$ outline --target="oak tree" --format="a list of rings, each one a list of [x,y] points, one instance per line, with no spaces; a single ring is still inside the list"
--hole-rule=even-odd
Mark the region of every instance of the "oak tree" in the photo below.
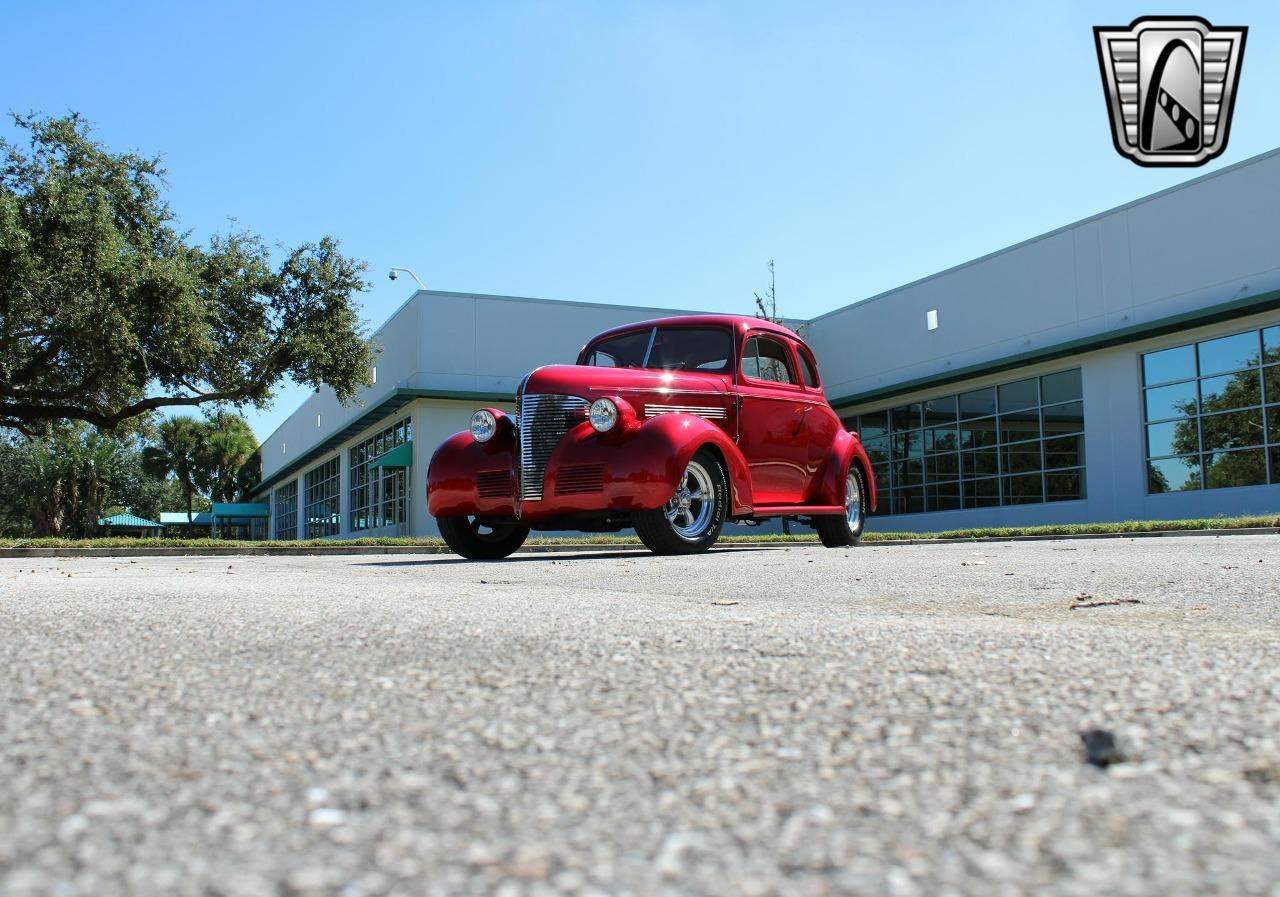
[[[0,139],[0,425],[31,434],[45,432],[57,421],[84,421],[106,430],[158,408],[216,403],[260,407],[271,399],[273,387],[285,377],[316,388],[328,384],[343,402],[351,401],[368,379],[372,356],[353,297],[364,288],[364,263],[345,257],[329,236],[274,256],[261,236],[235,231],[199,245],[180,229],[163,195],[163,170],[157,157],[112,152],[94,139],[88,124],[76,114],[51,118],[14,115],[14,122],[30,138],[24,147]]]

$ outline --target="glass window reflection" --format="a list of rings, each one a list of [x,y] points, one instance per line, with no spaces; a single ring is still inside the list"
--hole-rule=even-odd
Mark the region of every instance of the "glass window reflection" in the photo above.
[[[1268,460],[1280,444],[1280,420],[1273,421],[1271,402],[1274,396],[1280,418],[1280,364],[1270,364],[1280,358],[1280,326],[1273,325],[1144,355],[1142,361],[1146,383],[1188,372],[1186,350],[1193,350],[1197,360],[1195,377],[1144,389],[1143,401],[1147,422],[1148,490],[1152,493],[1280,483],[1280,470]],[[1176,454],[1186,458],[1161,457]]]
[[[1187,345],[1149,353],[1143,356],[1143,368],[1144,384],[1148,386],[1180,380],[1193,378],[1197,375],[1194,345]]]
[[[1208,378],[1200,380],[1201,404],[1202,414],[1248,407],[1262,404],[1259,371],[1249,370],[1230,375]]]
[[[858,429],[873,461],[881,503],[877,513],[912,513],[1084,498],[1084,418],[1080,369],[1071,369],[980,389],[945,395],[863,414],[849,422]],[[1047,471],[1054,474],[1051,487]]]
[[[1148,461],[1148,493],[1162,493],[1195,490],[1200,488],[1200,466],[1199,455],[1182,458],[1171,458],[1152,460]]]
[[[1238,370],[1246,367],[1259,365],[1259,331],[1250,331],[1199,343],[1197,347],[1199,363],[1199,376],[1205,376]]]
[[[1206,488],[1225,488],[1265,484],[1267,480],[1265,451],[1259,448],[1240,451],[1218,452],[1204,455],[1204,472]]]

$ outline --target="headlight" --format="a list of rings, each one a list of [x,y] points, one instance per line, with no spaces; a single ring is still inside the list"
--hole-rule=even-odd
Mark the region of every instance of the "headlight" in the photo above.
[[[489,441],[495,434],[497,430],[497,421],[493,413],[484,409],[474,412],[470,424],[470,432],[475,441],[482,443]]]
[[[618,421],[618,409],[614,402],[606,398],[602,398],[594,401],[590,407],[589,418],[592,427],[598,432],[604,433],[612,429]]]

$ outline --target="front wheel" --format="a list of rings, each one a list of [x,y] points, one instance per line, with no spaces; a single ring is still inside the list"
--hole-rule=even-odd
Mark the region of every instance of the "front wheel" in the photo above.
[[[530,531],[528,527],[517,523],[495,523],[471,516],[437,517],[441,536],[451,550],[465,558],[476,560],[493,560],[508,557],[524,543]]]
[[[633,525],[641,541],[656,554],[692,554],[706,551],[717,541],[726,519],[729,492],[727,478],[722,465],[713,452],[703,449],[696,454],[682,475],[674,495],[662,508],[637,512],[633,516]]]
[[[862,536],[866,518],[865,493],[861,471],[852,461],[846,479],[845,512],[843,516],[836,515],[822,516],[813,518],[813,525],[823,545],[829,548],[850,547],[858,544]]]

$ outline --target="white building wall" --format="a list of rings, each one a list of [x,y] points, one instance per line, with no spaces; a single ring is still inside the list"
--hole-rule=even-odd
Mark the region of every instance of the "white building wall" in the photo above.
[[[261,445],[263,478],[267,479],[288,464],[348,425],[352,419],[391,395],[398,386],[407,385],[418,368],[417,341],[419,311],[416,294],[371,336],[379,352],[375,365],[377,372],[377,383],[359,392],[359,404],[342,406],[333,391],[327,387],[315,392],[266,439]]]
[[[586,341],[600,331],[636,321],[689,312],[683,310],[556,301],[432,291],[418,296],[424,324],[419,331],[420,372],[411,385],[436,389],[513,395],[521,379],[534,368],[550,364],[572,364]]]
[[[414,535],[438,535],[439,531],[435,521],[426,511],[426,472],[435,449],[453,434],[468,428],[476,403],[453,400],[418,400],[413,405],[414,440],[413,467],[410,478],[412,491],[411,510],[412,531]],[[516,413],[514,402],[488,403],[488,407],[495,407],[512,414]]]

